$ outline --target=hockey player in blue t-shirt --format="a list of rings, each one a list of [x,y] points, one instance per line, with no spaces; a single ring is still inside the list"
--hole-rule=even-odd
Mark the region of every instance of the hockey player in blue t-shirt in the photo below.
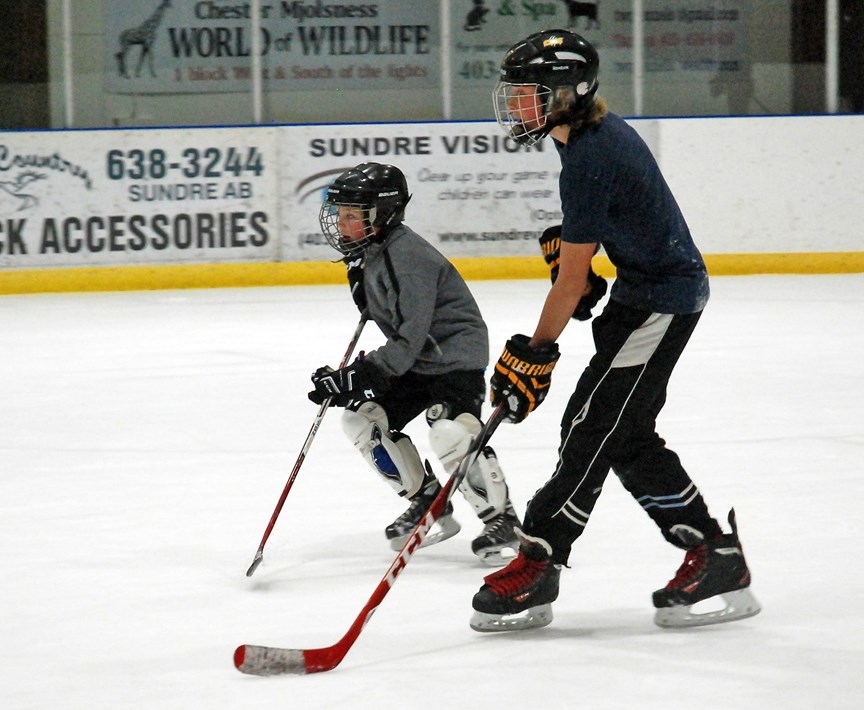
[[[761,607],[749,591],[750,575],[738,537],[734,510],[728,516],[731,532],[724,533],[681,463],[655,430],[657,416],[664,405],[668,380],[708,301],[709,289],[706,268],[678,206],[645,142],[596,95],[599,60],[595,48],[581,36],[562,29],[535,33],[512,47],[503,59],[495,93],[496,117],[512,139],[528,146],[550,135],[561,157],[562,226],[546,231],[540,241],[554,278],[533,336],[514,335],[507,343],[490,381],[493,403],[505,401],[511,422],[520,422],[544,400],[558,355],[557,340],[572,316],[584,320],[605,290],[605,281],[591,270],[592,257],[601,245],[618,272],[607,304],[592,324],[596,350],[580,378],[562,418],[559,458],[554,474],[529,502],[522,527],[520,553],[506,568],[488,576],[473,600],[472,627],[481,632],[540,627],[552,620],[551,603],[557,598],[560,569],[567,564],[573,542],[583,533],[610,468],[671,543],[687,551],[684,563],[670,582],[652,595],[658,626],[692,626],[729,621],[757,614]],[[693,604],[715,596],[726,602],[721,610],[697,614]]]

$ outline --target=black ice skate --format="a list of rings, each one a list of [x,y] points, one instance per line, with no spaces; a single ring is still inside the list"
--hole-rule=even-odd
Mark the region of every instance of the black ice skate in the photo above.
[[[516,531],[521,525],[518,516],[509,501],[504,511],[486,521],[482,533],[472,541],[472,552],[476,555],[485,563],[491,566],[502,566],[514,559],[518,551],[520,544]]]
[[[670,628],[682,628],[727,622],[750,617],[759,613],[761,607],[749,589],[751,578],[738,537],[734,510],[730,510],[728,518],[732,532],[705,542],[701,533],[688,526],[680,526],[672,531],[686,544],[695,545],[686,554],[684,562],[674,577],[664,588],[653,593],[653,602],[656,609],[655,622],[658,626]],[[714,598],[715,603],[724,603],[723,609],[699,612],[693,611],[693,606],[700,602]]]
[[[440,484],[431,471],[427,462],[427,474],[420,491],[413,497],[407,510],[386,527],[385,532],[391,548],[395,551],[399,551],[403,546],[428,510],[435,498],[441,490]],[[435,522],[435,526],[424,539],[420,547],[425,547],[445,540],[457,534],[461,528],[459,524],[452,516],[454,511],[452,503],[448,501],[443,513]]]
[[[553,619],[551,603],[558,598],[560,567],[551,562],[551,548],[545,540],[525,535],[520,529],[519,535],[521,542],[518,555],[503,569],[485,577],[483,586],[474,596],[472,605],[475,610],[470,622],[471,629],[483,632],[491,632],[537,628],[548,625]]]

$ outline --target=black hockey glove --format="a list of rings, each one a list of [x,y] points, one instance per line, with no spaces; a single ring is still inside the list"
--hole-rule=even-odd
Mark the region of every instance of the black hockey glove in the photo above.
[[[588,277],[586,288],[575,309],[572,318],[582,321],[589,320],[592,316],[592,310],[606,293],[607,289],[607,282],[605,278],[595,273],[589,265]]]
[[[351,401],[373,399],[386,389],[386,379],[375,366],[362,360],[362,356],[350,365],[336,370],[328,366],[318,368],[310,377],[315,388],[308,393],[309,400],[317,404],[321,404],[330,397],[330,406],[346,407]]]
[[[364,285],[364,270],[363,255],[358,256],[347,256],[342,259],[345,264],[347,269],[347,277],[352,298],[355,304],[361,313],[366,312],[367,304]]]
[[[605,294],[608,286],[605,278],[595,273],[589,265],[588,277],[586,288],[571,317],[580,321],[589,320],[592,316],[591,310]],[[560,243],[561,225],[556,225],[545,230],[539,239],[540,246],[545,260],[550,269],[551,281],[554,285],[558,275],[560,256]]]
[[[543,402],[551,383],[551,374],[560,355],[557,342],[534,349],[528,345],[530,338],[522,334],[516,334],[508,340],[490,379],[491,404],[497,405],[499,401],[504,401],[509,411],[507,417],[512,422],[517,423],[523,420]]]

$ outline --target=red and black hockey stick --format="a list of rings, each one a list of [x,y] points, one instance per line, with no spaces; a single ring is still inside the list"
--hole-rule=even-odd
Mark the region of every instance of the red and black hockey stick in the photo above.
[[[330,405],[330,397],[322,402],[289,477],[265,531],[252,563],[245,574],[250,578],[262,561],[264,547],[271,533],[284,505],[286,499],[315,436]],[[360,319],[341,362],[339,368],[345,367],[353,352],[359,339],[368,317],[364,311]]]
[[[340,664],[364,628],[418,548],[435,522],[441,515],[447,503],[505,415],[507,410],[502,402],[493,411],[480,433],[475,439],[456,472],[451,475],[405,544],[344,636],[333,645],[314,649],[289,649],[251,645],[241,645],[234,651],[234,663],[237,669],[247,674],[264,676],[286,674],[306,674],[332,670]]]

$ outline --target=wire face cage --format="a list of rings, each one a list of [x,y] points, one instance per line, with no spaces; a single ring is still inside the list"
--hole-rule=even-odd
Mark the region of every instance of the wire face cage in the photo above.
[[[335,249],[346,256],[358,254],[363,251],[375,235],[375,231],[372,223],[375,218],[375,208],[367,204],[357,203],[337,203],[326,201],[322,204],[319,214],[319,224],[322,232],[330,245]]]
[[[546,135],[547,109],[552,92],[550,88],[536,84],[516,84],[499,81],[493,92],[493,103],[497,122],[513,140],[522,145],[534,145]]]

